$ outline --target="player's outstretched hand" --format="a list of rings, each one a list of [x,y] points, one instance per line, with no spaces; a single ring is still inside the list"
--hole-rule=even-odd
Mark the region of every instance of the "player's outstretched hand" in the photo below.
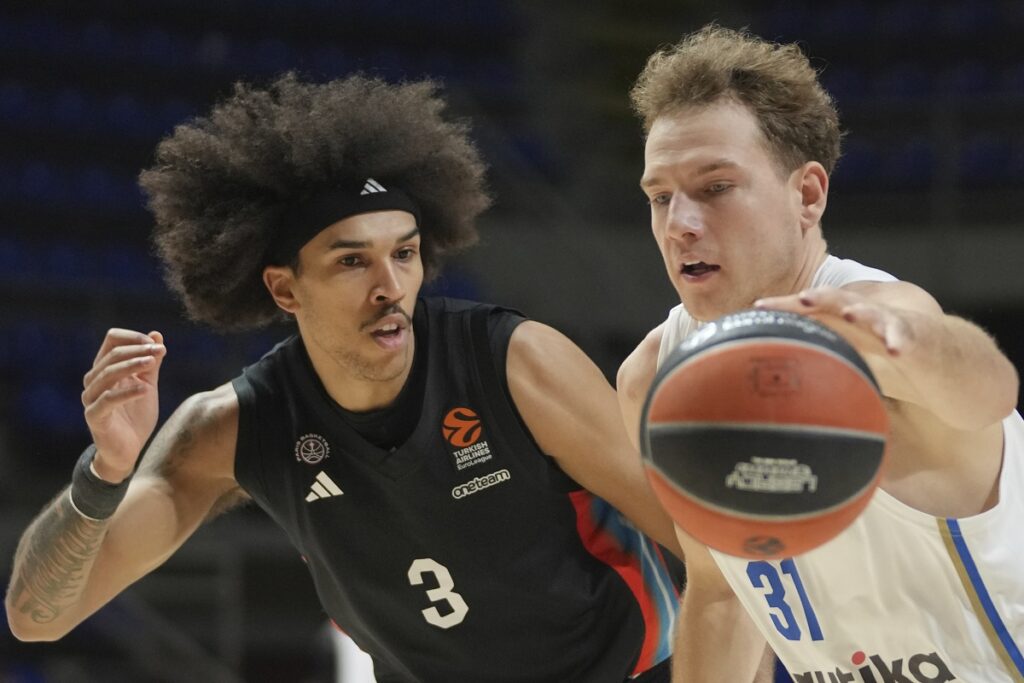
[[[92,367],[83,378],[84,389],[82,396],[85,418],[97,449],[93,465],[102,479],[115,484],[130,475],[145,443],[155,428],[158,416],[158,393],[157,386],[160,367],[166,352],[161,333],[155,331],[145,334],[130,330],[113,328],[107,332]]]
[[[912,329],[905,318],[906,312],[878,302],[856,292],[830,286],[804,290],[794,295],[763,298],[755,302],[755,308],[783,310],[809,316],[833,328],[847,339],[860,353],[871,353],[893,357],[901,355],[909,351],[913,343]]]

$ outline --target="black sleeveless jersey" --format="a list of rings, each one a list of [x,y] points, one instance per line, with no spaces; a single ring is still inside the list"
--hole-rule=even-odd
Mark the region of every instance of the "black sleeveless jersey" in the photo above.
[[[620,682],[668,658],[677,598],[659,549],[602,500],[580,488],[540,451],[523,424],[506,388],[505,359],[509,337],[522,318],[511,311],[449,299],[420,299],[413,319],[417,353],[426,353],[426,387],[418,422],[406,443],[386,451],[367,442],[346,422],[339,406],[328,396],[297,337],[284,342],[232,382],[241,403],[235,469],[237,481],[286,532],[306,561],[326,614],[373,658],[378,681]]]

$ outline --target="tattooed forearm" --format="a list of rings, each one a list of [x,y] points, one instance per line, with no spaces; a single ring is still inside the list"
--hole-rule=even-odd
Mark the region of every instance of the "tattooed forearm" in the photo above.
[[[66,489],[37,519],[25,534],[15,554],[14,571],[7,602],[21,613],[28,615],[35,623],[48,623],[58,618],[63,611],[78,600],[107,528],[107,521],[98,522],[84,518],[73,509]]]

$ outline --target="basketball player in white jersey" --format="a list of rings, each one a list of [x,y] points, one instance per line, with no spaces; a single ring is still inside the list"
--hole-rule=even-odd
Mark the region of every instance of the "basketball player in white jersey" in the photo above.
[[[671,280],[682,302],[637,348],[619,370],[620,403],[632,435],[637,436],[641,407],[658,365],[679,342],[704,322],[753,305],[808,314],[842,333],[868,361],[884,392],[892,426],[887,470],[867,511],[837,538],[806,554],[780,561],[748,561],[711,551],[677,529],[687,557],[689,585],[683,598],[673,680],[717,683],[751,681],[766,639],[798,683],[1024,682],[1024,424],[1016,411],[1018,374],[990,337],[971,322],[944,313],[929,293],[880,271],[829,255],[820,227],[840,138],[836,111],[804,55],[795,45],[776,46],[744,33],[709,26],[651,57],[631,94],[647,134],[642,189],[650,200],[652,227]]]

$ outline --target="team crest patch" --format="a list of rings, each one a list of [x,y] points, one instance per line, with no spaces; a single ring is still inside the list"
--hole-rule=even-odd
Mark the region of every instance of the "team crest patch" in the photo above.
[[[452,448],[452,455],[455,467],[459,471],[492,459],[492,454],[487,441],[483,438],[484,434],[482,420],[475,411],[467,407],[457,407],[452,409],[444,416],[442,427],[442,433],[446,441]]]
[[[300,437],[296,443],[294,449],[296,460],[304,462],[312,465],[317,464],[329,456],[329,444],[325,438],[317,434],[310,433]]]

